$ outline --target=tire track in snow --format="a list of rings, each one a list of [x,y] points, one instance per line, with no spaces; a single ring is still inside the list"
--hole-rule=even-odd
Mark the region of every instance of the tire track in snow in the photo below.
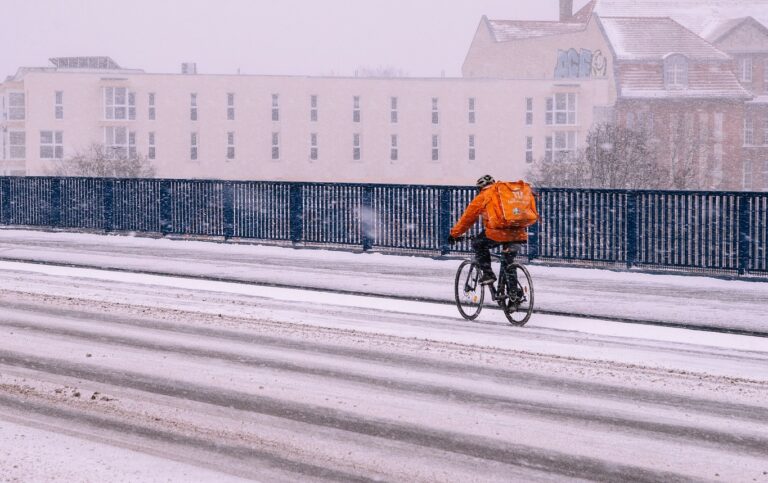
[[[45,261],[11,257],[0,257],[0,261],[85,269],[113,272],[160,276],[193,280],[234,283],[255,286],[301,290],[342,295],[383,298],[414,302],[424,302],[445,305],[455,305],[454,301],[441,298],[418,296],[409,296],[387,293],[305,285],[292,283],[291,284],[239,278],[194,274],[183,274],[156,270],[136,269],[114,266],[110,266],[80,263],[76,264],[53,261]],[[549,315],[580,318],[591,320],[599,320],[620,323],[634,324],[708,332],[768,338],[768,331],[759,331],[728,327],[676,322],[665,320],[590,314],[581,312],[562,311],[534,308],[534,313]],[[483,309],[500,310],[496,304],[486,303]]]
[[[396,391],[405,395],[418,394],[439,399],[449,399],[453,402],[493,411],[497,413],[504,412],[514,415],[522,413],[538,418],[580,424],[599,425],[608,430],[619,430],[653,438],[664,436],[677,439],[687,439],[690,443],[728,447],[732,451],[749,452],[762,457],[768,445],[768,439],[737,433],[712,430],[679,424],[659,423],[651,421],[586,411],[577,406],[549,403],[543,404],[526,399],[513,398],[432,384],[410,382],[389,378],[374,377],[352,372],[321,368],[308,364],[302,364],[243,354],[239,352],[207,349],[179,344],[156,343],[136,337],[107,335],[72,329],[64,329],[50,326],[32,327],[27,323],[4,321],[2,325],[18,329],[100,343],[156,352],[161,352],[204,360],[211,359],[251,368],[263,368],[359,384],[387,391]],[[743,415],[747,420],[759,423],[768,423],[768,410],[749,406]],[[710,415],[702,411],[695,401],[676,409]],[[730,407],[729,416],[734,417],[735,408]],[[618,390],[620,396],[626,401],[626,397]],[[514,384],[514,380],[508,382]]]
[[[266,466],[284,472],[293,473],[294,477],[314,477],[332,481],[368,482],[377,481],[349,473],[309,464],[287,458],[265,451],[246,446],[235,445],[221,440],[213,441],[180,433],[126,422],[111,418],[68,409],[7,395],[0,393],[0,406],[22,412],[26,415],[32,414],[57,420],[57,426],[70,427],[68,433],[72,430],[72,423],[103,431],[117,432],[138,438],[169,445],[179,445],[208,453],[212,456],[238,459],[238,463],[245,462],[260,466],[246,474],[253,478],[263,477],[262,468]],[[230,473],[236,476],[243,476],[241,467],[236,472],[228,471],[227,465],[217,461],[190,458],[186,461],[208,469]],[[107,439],[113,444],[120,446],[121,442],[115,437]],[[105,438],[104,433],[100,431],[100,437]],[[155,447],[154,451],[164,451]],[[176,458],[178,453],[173,453]]]
[[[605,481],[629,480],[639,482],[678,481],[693,481],[688,477],[676,473],[605,461],[590,457],[578,456],[462,433],[403,424],[380,419],[366,418],[344,411],[223,389],[218,389],[125,371],[100,371],[86,365],[45,358],[30,359],[29,355],[0,350],[0,363],[55,375],[78,378],[109,385],[119,386],[150,393],[266,415],[318,426],[381,438],[392,441],[420,446],[537,471],[542,471],[566,477]]]
[[[404,354],[398,354],[316,342],[307,342],[282,337],[259,335],[232,330],[202,327],[130,317],[70,310],[15,303],[10,309],[46,314],[78,321],[91,320],[101,328],[107,324],[119,327],[132,327],[172,334],[176,333],[226,341],[232,341],[299,352],[311,355],[323,355],[375,364],[384,364],[403,370],[415,370],[462,378],[483,378],[504,385],[619,401],[632,401],[654,406],[684,408],[692,412],[768,424],[768,408],[734,403],[728,403],[643,389],[630,388],[588,381],[579,381],[576,385],[572,379],[456,362],[448,360],[441,361]],[[149,342],[145,339],[43,325],[37,327],[24,318],[16,319],[6,315],[0,317],[0,325],[49,334],[54,334],[150,350],[170,352],[187,356],[212,358],[254,367],[265,367],[320,376],[346,378],[351,381],[390,387],[391,381],[331,371],[233,352],[209,350],[199,348]],[[523,357],[552,360],[560,357],[518,352]],[[632,368],[600,361],[611,369],[626,371]],[[421,388],[417,392],[430,393],[427,389]],[[366,333],[366,337],[381,337]],[[468,396],[468,400],[476,400],[475,396]],[[391,340],[391,336],[383,336],[387,340]],[[461,344],[450,344],[457,348]]]

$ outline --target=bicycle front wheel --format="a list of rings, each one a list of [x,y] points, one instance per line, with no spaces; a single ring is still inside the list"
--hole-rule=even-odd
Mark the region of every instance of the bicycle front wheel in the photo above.
[[[517,326],[522,326],[526,324],[532,314],[534,305],[534,290],[531,275],[526,267],[517,263],[508,268],[507,283],[507,298],[502,306],[504,312],[506,317],[511,324]],[[515,270],[511,274],[509,270]]]
[[[474,320],[481,313],[484,296],[484,286],[479,283],[482,273],[480,267],[472,261],[466,259],[458,268],[455,279],[455,301],[458,309],[463,318],[467,320]]]

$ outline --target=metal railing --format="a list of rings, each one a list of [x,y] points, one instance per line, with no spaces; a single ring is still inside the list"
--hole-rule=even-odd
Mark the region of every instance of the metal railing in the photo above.
[[[451,248],[446,243],[447,234],[475,193],[471,187],[441,186],[158,179],[124,179],[32,177],[0,177],[0,225],[223,237],[362,248],[434,254],[469,250],[467,243]],[[538,190],[539,223],[531,227],[527,254],[529,258],[595,264],[619,264],[628,267],[761,276],[768,275],[768,193],[599,190],[542,188]]]

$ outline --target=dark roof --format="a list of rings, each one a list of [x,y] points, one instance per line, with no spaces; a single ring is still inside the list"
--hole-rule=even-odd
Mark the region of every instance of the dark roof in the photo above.
[[[618,60],[661,60],[669,54],[678,53],[692,59],[728,60],[729,56],[678,23],[668,17],[653,18],[623,17],[605,18],[601,17],[600,21],[611,44]]]
[[[629,65],[624,67],[619,75],[619,96],[625,98],[657,98],[661,99],[678,98],[723,98],[748,99],[753,96],[742,87],[734,74],[726,68],[721,69],[705,64],[701,65],[693,64],[689,69],[687,89],[665,89],[662,68],[650,69],[646,66],[639,65],[635,66]]]
[[[713,24],[718,24],[724,19],[731,19],[751,16],[764,25],[768,25],[768,0],[596,0],[594,10],[600,17],[669,17],[696,33],[703,36],[712,28]]]
[[[588,22],[593,12],[597,0],[591,0],[581,8],[578,12],[573,15],[573,21],[584,22],[584,23]]]
[[[742,18],[726,19],[722,19],[712,24],[702,33],[702,37],[706,39],[710,42],[714,43],[721,39],[725,35],[744,22],[749,17],[740,17]]]
[[[596,0],[591,0],[586,4],[577,12],[573,16],[570,21],[565,22],[555,21],[527,21],[505,20],[494,20],[486,19],[490,30],[493,37],[496,42],[502,42],[534,38],[578,32],[584,30],[591,17]]]
[[[520,21],[498,20],[487,20],[492,36],[496,42],[502,42],[533,38],[577,32],[584,30],[586,26],[586,23],[576,22],[568,22],[564,23],[557,21]]]
[[[733,31],[745,25],[750,24],[759,30],[763,31],[768,36],[768,27],[750,16],[738,18],[724,20],[712,24],[702,33],[702,37],[706,38],[710,42],[714,44],[720,41]]]

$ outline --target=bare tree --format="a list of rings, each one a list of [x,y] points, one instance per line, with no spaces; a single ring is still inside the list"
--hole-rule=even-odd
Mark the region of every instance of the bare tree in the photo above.
[[[73,156],[57,162],[49,171],[51,175],[56,176],[108,177],[125,178],[151,178],[155,176],[155,169],[146,157],[137,153],[127,153],[120,149],[109,148],[102,144],[92,144],[88,149],[76,152]]]
[[[702,178],[703,170],[707,163],[705,143],[701,133],[697,133],[693,123],[693,113],[682,116],[671,116],[669,130],[669,142],[665,145],[660,143],[656,148],[656,157],[661,161],[666,161],[667,168],[669,173],[669,188],[681,190],[702,188],[703,182]]]
[[[375,67],[365,66],[361,66],[356,69],[356,75],[360,77],[394,78],[405,77],[409,74],[401,68],[391,66],[379,66]]]
[[[655,153],[649,147],[649,137],[645,130],[633,130],[613,124],[596,124],[588,133],[585,148],[567,156],[557,156],[539,161],[528,176],[536,185],[556,187],[636,189],[649,188],[662,188],[668,176],[665,171],[656,161]]]

